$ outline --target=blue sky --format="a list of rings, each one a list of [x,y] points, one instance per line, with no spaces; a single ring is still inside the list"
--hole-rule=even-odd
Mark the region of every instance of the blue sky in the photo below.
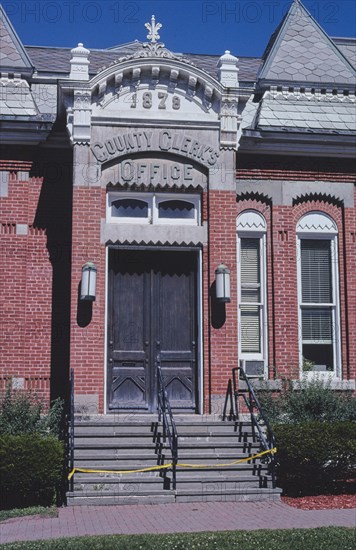
[[[180,52],[222,54],[227,48],[239,56],[261,56],[269,38],[291,4],[291,0],[238,0],[234,1],[198,0],[153,0],[2,0],[2,3],[23,43],[29,45],[66,46],[74,47],[79,41],[89,48],[105,48],[137,39],[145,41],[147,32],[143,25],[155,14],[156,20],[162,23],[163,27],[160,32],[161,39],[170,50]],[[304,0],[304,4],[328,34],[332,36],[356,36],[356,2],[352,0]]]

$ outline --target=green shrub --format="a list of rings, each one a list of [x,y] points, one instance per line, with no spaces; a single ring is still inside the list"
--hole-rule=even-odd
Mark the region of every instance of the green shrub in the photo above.
[[[310,422],[295,425],[285,424],[273,426],[277,441],[277,485],[283,489],[285,493],[290,495],[323,493],[333,491],[341,480],[355,477],[356,459],[356,424],[352,422],[323,423],[319,422]]]
[[[0,435],[0,478],[1,508],[6,509],[39,505],[47,506],[53,504],[62,478],[64,463],[64,450],[62,442],[52,436],[42,436],[38,434],[26,434],[22,435]]]
[[[285,381],[282,391],[278,395],[273,396],[274,391],[270,389],[267,381],[257,393],[263,409],[272,423],[296,423],[313,421],[330,422],[356,421],[356,400],[351,392],[339,392],[332,389],[330,380],[325,381],[321,379],[309,380],[303,378],[298,384],[297,388],[293,387],[292,381]]]
[[[15,435],[35,433],[39,433],[43,435],[48,435],[48,434],[60,437],[63,414],[63,401],[60,399],[55,400],[47,414],[43,414],[44,406],[36,397],[29,392],[12,391],[11,384],[9,384],[3,397],[0,401],[0,435]]]

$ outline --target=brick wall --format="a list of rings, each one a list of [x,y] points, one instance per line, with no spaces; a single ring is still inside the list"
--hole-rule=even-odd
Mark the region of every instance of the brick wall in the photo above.
[[[345,327],[345,362],[344,375],[351,380],[356,380],[356,208],[351,209],[345,209],[344,216],[344,278],[343,276],[345,306],[344,308],[346,320]],[[356,204],[356,187],[355,189],[355,206]]]
[[[292,206],[282,206],[269,204],[260,200],[247,199],[238,201],[238,212],[248,209],[256,209],[265,216],[267,223],[267,269],[268,291],[268,334],[270,378],[276,377],[299,378],[299,352],[297,274],[296,226],[300,218],[306,213],[317,210],[326,213],[334,219],[338,228],[338,253],[340,288],[340,316],[342,367],[342,379],[356,379],[355,363],[356,359],[356,280],[355,276],[356,248],[356,208],[345,208],[336,201],[319,200],[306,196]],[[243,161],[237,171],[237,178],[242,179],[277,179],[305,181],[323,179],[330,181],[346,181],[355,182],[356,178],[350,167],[349,173],[341,174],[339,165],[325,160],[324,169],[330,168],[330,172],[312,172],[310,162],[304,164],[297,159],[290,164],[290,170],[282,169],[275,160],[270,162],[268,169],[262,165],[258,168],[259,160],[255,160],[257,167],[249,167],[250,159]]]
[[[30,163],[23,161],[0,161],[0,170],[8,174],[8,195],[0,198],[0,303],[1,319],[0,342],[0,389],[3,389],[12,377],[18,388],[30,389],[48,402],[50,388],[52,293],[52,270],[47,249],[47,237],[45,229],[36,226],[35,221],[39,199],[42,188],[43,179],[39,177],[29,177]]]
[[[105,272],[106,268],[105,251],[105,245],[100,245],[101,218],[105,218],[105,190],[98,187],[76,186],[73,190],[72,259],[71,314],[71,339],[70,362],[75,374],[75,392],[77,396],[87,395],[86,406],[90,407],[92,411],[97,408],[103,413],[104,391],[104,347],[105,325]],[[89,259],[97,265],[97,282],[96,301],[92,303],[79,300],[79,287],[81,279],[81,268]]]
[[[238,348],[237,331],[237,284],[236,275],[237,271],[236,260],[236,196],[234,192],[211,190],[209,194],[208,201],[209,227],[209,246],[205,254],[205,262],[204,266],[205,278],[204,290],[205,294],[204,342],[205,346],[205,358],[204,365],[206,410],[208,410],[210,395],[225,395],[232,368],[237,365],[237,352]],[[231,302],[225,305],[217,304],[213,297],[214,293],[215,270],[222,262],[231,270]],[[206,314],[209,310],[209,320]]]
[[[0,198],[1,324],[0,389],[11,376],[22,380],[25,388],[32,388],[47,399],[66,392],[68,379],[69,357],[76,376],[76,394],[89,396],[97,410],[103,412],[104,397],[105,273],[106,268],[105,245],[100,243],[100,223],[105,214],[105,190],[82,185],[74,188],[73,197],[69,169],[54,182],[48,181],[41,166],[35,172],[28,161],[1,161],[0,170],[9,172],[8,195]],[[303,198],[293,206],[272,205],[271,201],[252,198],[236,201],[235,192],[213,190],[203,196],[203,219],[209,221],[209,243],[203,250],[204,407],[206,412],[212,409],[211,397],[224,395],[231,370],[238,362],[236,247],[236,216],[245,209],[255,209],[263,214],[267,222],[268,331],[270,378],[284,376],[294,378],[298,376],[298,317],[296,251],[296,224],[302,215],[313,210],[323,211],[334,219],[338,225],[341,323],[343,378],[356,379],[356,208],[345,208],[336,202]],[[323,173],[295,161],[290,170],[267,162],[264,168],[257,158],[255,167],[249,167],[247,161],[239,166],[238,177],[242,178],[314,180],[355,181],[351,168],[342,175],[338,166],[325,162]],[[89,260],[94,261],[98,267],[97,300],[92,304],[80,302],[78,296],[82,265]],[[231,269],[231,302],[222,307],[212,300],[216,266],[223,262]]]

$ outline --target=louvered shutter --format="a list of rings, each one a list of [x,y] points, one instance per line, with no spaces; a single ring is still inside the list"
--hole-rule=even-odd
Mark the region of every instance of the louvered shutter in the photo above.
[[[240,245],[240,277],[241,293],[240,316],[241,351],[244,353],[261,353],[261,328],[260,317],[261,311],[260,304],[260,294],[261,290],[260,283],[260,238],[241,238]]]
[[[261,350],[261,342],[260,319],[260,307],[258,306],[245,305],[243,304],[240,309],[241,313],[240,317],[241,329],[241,351],[245,353],[259,353]]]
[[[248,284],[260,284],[260,239],[256,238],[241,238],[241,285]]]
[[[302,293],[302,303],[332,303],[332,281],[331,258],[331,242],[328,240],[313,240],[305,239],[301,241],[301,271]]]

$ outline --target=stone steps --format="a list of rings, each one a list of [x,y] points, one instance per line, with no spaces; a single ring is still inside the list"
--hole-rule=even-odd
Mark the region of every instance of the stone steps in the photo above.
[[[180,463],[207,466],[200,468],[178,467],[177,472],[177,490],[172,490],[172,472],[168,470],[134,473],[117,474],[107,473],[75,473],[73,480],[72,491],[67,494],[68,505],[151,503],[211,501],[259,500],[274,497],[278,498],[279,491],[271,489],[272,484],[267,465],[258,459],[224,467],[218,465],[243,459],[258,452],[260,447],[252,432],[251,425],[247,422],[224,422],[204,416],[204,420],[193,416],[182,416],[177,423],[179,458]],[[74,453],[75,467],[84,469],[124,471],[157,466],[160,457],[166,463],[171,462],[171,452],[167,442],[162,439],[161,427],[157,427],[156,418],[140,417],[138,422],[116,422],[111,418],[100,417],[75,423],[75,448]],[[159,437],[154,442],[154,434],[158,431]]]
[[[162,477],[134,477],[127,475],[120,478],[97,477],[76,479],[74,486],[74,492],[81,492],[82,495],[98,491],[105,493],[115,491],[117,492],[133,490],[137,491],[162,490]],[[204,491],[208,488],[231,489],[236,489],[240,487],[256,487],[256,476],[243,474],[233,476],[213,475],[205,477],[197,477],[196,475],[187,477],[179,477],[179,491],[184,490],[199,490]],[[261,481],[260,485],[266,485],[270,480],[270,476],[266,475],[261,477]]]
[[[116,505],[139,504],[159,504],[181,502],[224,502],[274,500],[279,500],[280,491],[267,488],[243,487],[236,489],[227,489],[223,487],[212,487],[207,486],[203,492],[201,489],[191,490],[177,489],[176,491],[152,490],[136,492],[134,495],[131,491],[104,492],[89,492],[79,496],[75,493],[68,493],[67,496],[68,505]]]

